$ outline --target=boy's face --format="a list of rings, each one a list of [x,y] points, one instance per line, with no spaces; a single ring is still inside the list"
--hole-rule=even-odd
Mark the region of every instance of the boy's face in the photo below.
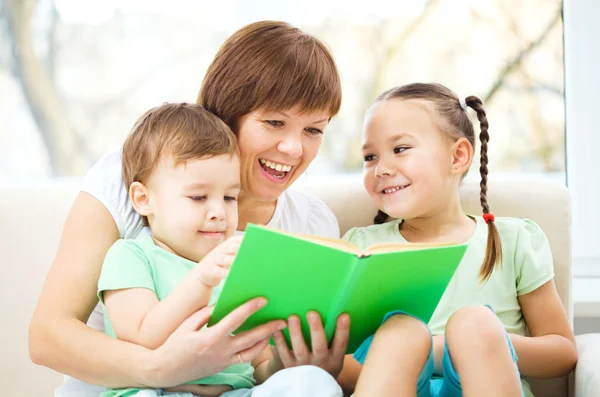
[[[171,155],[163,155],[147,184],[148,206],[151,212],[147,216],[156,244],[169,251],[193,261],[198,262],[210,251],[234,233],[238,223],[237,198],[240,188],[240,163],[237,155],[219,155],[208,158],[192,160],[174,166]]]

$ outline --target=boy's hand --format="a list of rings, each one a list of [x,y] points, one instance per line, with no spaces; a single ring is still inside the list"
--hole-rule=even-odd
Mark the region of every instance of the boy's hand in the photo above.
[[[199,275],[200,281],[208,287],[215,287],[226,277],[237,253],[239,249],[243,236],[235,236],[228,239],[216,247],[205,256],[198,264],[196,270]]]

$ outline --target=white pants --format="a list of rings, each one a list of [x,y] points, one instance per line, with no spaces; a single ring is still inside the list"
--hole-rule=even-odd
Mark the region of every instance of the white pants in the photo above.
[[[343,392],[335,379],[328,373],[320,368],[313,366],[300,366],[286,369],[279,371],[262,384],[251,389],[240,389],[227,392],[220,397],[311,397],[315,396],[324,397],[343,397]],[[56,391],[55,397],[96,397],[104,389],[95,387],[92,389],[76,388],[72,387],[67,390],[67,381],[63,386]],[[158,396],[173,397],[193,397],[192,393],[165,393],[160,390],[147,389],[137,393],[135,397],[154,397]],[[78,381],[80,386],[85,385]]]

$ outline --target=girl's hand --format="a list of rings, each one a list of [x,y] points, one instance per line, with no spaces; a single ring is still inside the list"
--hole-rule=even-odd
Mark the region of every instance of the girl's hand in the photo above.
[[[193,380],[203,378],[217,373],[234,364],[250,362],[260,354],[267,346],[271,335],[285,328],[285,322],[281,320],[273,321],[233,336],[230,335],[253,314],[266,305],[266,298],[256,298],[242,305],[230,313],[214,326],[204,329],[200,329],[208,323],[213,307],[206,307],[198,311],[185,321],[171,335],[162,346],[153,351],[152,361],[147,364],[152,366],[148,377],[144,382],[151,387],[162,388],[177,386]]]
[[[329,348],[321,319],[318,313],[314,312],[308,312],[307,317],[310,328],[312,347],[312,353],[308,349],[303,336],[300,323],[300,319],[296,316],[291,316],[288,320],[288,325],[293,351],[289,350],[283,334],[279,331],[274,334],[276,349],[273,349],[275,364],[279,361],[284,368],[305,365],[314,365],[319,367],[330,373],[336,380],[342,369],[349,336],[350,318],[346,313],[338,317],[336,329],[331,348]]]
[[[210,288],[215,287],[226,277],[239,249],[243,236],[235,236],[228,239],[209,252],[198,264],[194,270],[197,272],[198,277],[203,284]]]

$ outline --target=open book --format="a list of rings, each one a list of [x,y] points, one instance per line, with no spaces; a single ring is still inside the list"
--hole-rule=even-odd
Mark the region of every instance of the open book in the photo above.
[[[248,319],[236,332],[244,331],[274,319],[286,319],[294,313],[301,318],[305,339],[310,347],[310,333],[305,314],[313,310],[321,314],[329,344],[335,331],[337,317],[343,313],[348,313],[351,319],[350,336],[347,353],[353,353],[364,340],[376,331],[386,313],[395,310],[402,310],[428,322],[461,260],[466,250],[466,245],[389,244],[378,245],[362,251],[347,241],[293,234],[251,224],[247,228],[241,245],[212,314],[209,325],[213,325],[234,309],[252,298],[263,296],[268,299],[268,304]],[[286,329],[284,334],[289,344],[289,336]]]

